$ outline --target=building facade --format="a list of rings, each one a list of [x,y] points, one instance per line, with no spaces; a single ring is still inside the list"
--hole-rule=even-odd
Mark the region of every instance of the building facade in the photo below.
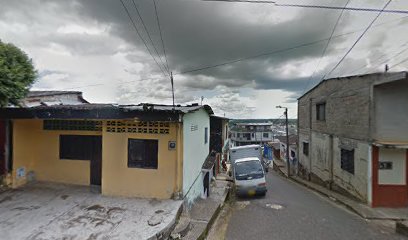
[[[103,195],[165,199],[170,198],[184,199],[189,204],[202,195],[204,188],[201,168],[209,153],[209,133],[211,109],[208,105],[203,106],[193,105],[171,107],[173,106],[145,104],[120,106],[108,104],[91,104],[85,103],[74,105],[59,105],[0,109],[2,120],[7,129],[3,146],[8,151],[3,162],[8,184],[15,188],[19,187],[31,181],[46,181],[73,184],[99,186]]]
[[[272,129],[272,123],[237,123],[231,127],[231,142],[233,146],[239,146],[256,144],[260,145],[274,140],[274,135]]]
[[[408,120],[408,93],[408,81],[406,72],[398,73],[382,73],[331,79],[323,81],[298,99],[298,133],[300,174],[304,177],[367,203],[374,207],[399,207],[408,206]]]

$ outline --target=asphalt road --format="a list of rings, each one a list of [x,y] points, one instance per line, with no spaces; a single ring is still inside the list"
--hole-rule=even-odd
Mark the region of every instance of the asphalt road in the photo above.
[[[301,239],[322,239],[326,240],[345,239],[350,240],[354,239],[358,240],[369,239],[385,239],[389,240],[398,239],[407,239],[396,233],[386,224],[392,224],[392,222],[368,222],[351,212],[328,199],[315,193],[308,189],[278,175],[277,173],[270,171],[267,177],[268,191],[266,197],[243,199],[239,199],[233,204],[227,221],[226,234],[225,239],[237,240],[264,239],[294,240]]]

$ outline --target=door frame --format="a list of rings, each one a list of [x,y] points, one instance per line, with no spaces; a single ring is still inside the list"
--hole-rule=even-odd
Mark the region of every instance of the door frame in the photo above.
[[[393,207],[391,208],[408,207],[408,149],[405,149],[405,185],[383,184],[379,184],[379,151],[380,147],[376,146],[372,146],[372,207]]]
[[[102,182],[102,136],[94,135],[92,135],[93,139],[92,140],[92,147],[91,152],[92,150],[92,156],[90,160],[90,185],[93,186],[101,186]],[[99,168],[100,169],[95,169],[95,167]]]

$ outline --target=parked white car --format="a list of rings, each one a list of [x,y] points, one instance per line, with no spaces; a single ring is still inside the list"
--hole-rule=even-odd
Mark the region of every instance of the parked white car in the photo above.
[[[268,167],[270,162],[264,161],[262,155],[262,147],[259,145],[244,145],[246,146],[242,146],[234,147],[230,148],[230,161],[232,165],[237,159],[247,158],[250,157],[254,157],[258,158],[261,162],[263,166],[265,171],[268,172]]]
[[[266,195],[267,189],[264,169],[259,158],[253,157],[248,158],[236,159],[232,165],[232,173],[235,185],[236,193],[238,195],[250,195],[248,196],[257,195]]]

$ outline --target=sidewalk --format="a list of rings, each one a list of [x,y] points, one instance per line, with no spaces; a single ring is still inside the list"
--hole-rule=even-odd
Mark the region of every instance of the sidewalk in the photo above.
[[[189,239],[193,240],[198,239],[204,239],[207,233],[213,222],[216,218],[219,212],[223,206],[229,192],[230,183],[228,181],[222,180],[217,179],[212,183],[210,195],[207,199],[200,199],[194,204],[190,210],[183,212],[175,228],[171,234],[171,239]]]
[[[351,199],[331,190],[319,185],[303,179],[297,176],[291,175],[290,179],[307,187],[319,193],[328,197],[332,200],[342,204],[350,209],[356,213],[363,218],[373,220],[390,220],[399,221],[408,220],[408,208],[372,208],[365,204]],[[274,162],[274,169],[278,171],[282,174],[287,177],[287,170],[286,166],[283,161],[277,160],[279,161]]]
[[[87,186],[80,186],[56,183],[34,182],[17,189],[13,189],[0,194],[0,225],[1,239],[167,239],[181,209],[182,201],[133,198],[103,196],[98,193],[92,193]]]

